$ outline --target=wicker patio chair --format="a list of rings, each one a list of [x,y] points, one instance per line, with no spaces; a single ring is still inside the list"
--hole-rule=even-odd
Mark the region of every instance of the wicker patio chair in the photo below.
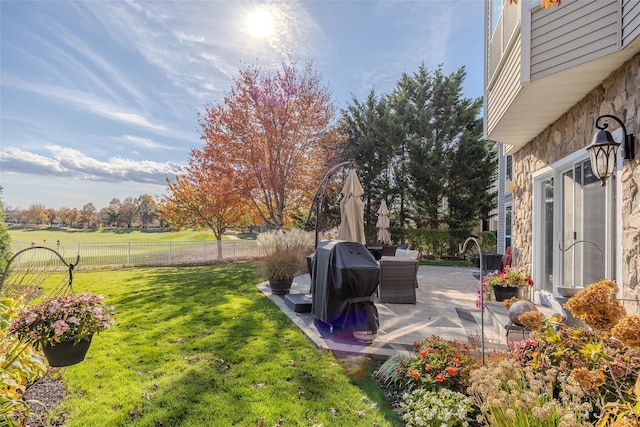
[[[380,262],[379,302],[384,303],[395,303],[416,304],[417,273],[419,265],[418,260],[408,259],[392,259],[382,258]]]

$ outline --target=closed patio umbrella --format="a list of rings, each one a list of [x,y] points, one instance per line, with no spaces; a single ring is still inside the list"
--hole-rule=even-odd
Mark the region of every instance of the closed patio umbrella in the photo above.
[[[385,201],[383,199],[377,213],[378,213],[378,217],[376,225],[378,228],[377,241],[388,245],[391,241],[391,237],[388,229],[390,225],[388,214],[389,212]]]
[[[343,197],[340,203],[341,220],[338,232],[338,239],[365,244],[364,221],[364,204],[360,197],[364,192],[356,173],[355,169],[351,169],[341,192]]]

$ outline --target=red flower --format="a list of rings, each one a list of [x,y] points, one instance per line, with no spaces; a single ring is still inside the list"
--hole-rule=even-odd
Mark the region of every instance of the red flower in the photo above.
[[[430,372],[431,368],[431,364],[428,364],[428,362],[425,366],[425,370],[426,372]]]
[[[413,377],[414,379],[418,379],[420,375],[419,374],[419,373],[411,368],[407,371],[407,375]]]
[[[417,341],[414,341],[413,344],[414,347],[419,347],[420,345],[421,344]]]
[[[457,374],[457,370],[455,368],[451,367],[448,367],[444,370],[451,376],[455,376]]]
[[[427,357],[427,351],[424,349],[422,349],[419,354],[420,358],[423,359]]]
[[[435,378],[435,380],[439,382],[443,382],[444,380],[444,375],[442,374],[438,374]]]
[[[462,366],[461,365],[461,360],[459,359],[455,359],[454,364],[458,367]]]

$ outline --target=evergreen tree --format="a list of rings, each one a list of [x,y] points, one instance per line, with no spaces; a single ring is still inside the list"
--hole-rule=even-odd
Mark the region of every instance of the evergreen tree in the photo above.
[[[372,90],[363,103],[354,98],[348,108],[344,120],[344,124],[348,139],[341,152],[341,158],[354,160],[358,168],[358,176],[365,191],[363,198],[365,205],[365,227],[369,233],[374,232],[377,215],[377,210],[381,200],[391,201],[397,196],[394,188],[395,176],[393,167],[399,141],[403,136],[402,126],[398,121],[396,116],[392,111],[387,97],[378,98]]]
[[[7,264],[12,255],[10,247],[10,237],[6,228],[5,217],[4,205],[2,199],[2,195],[3,189],[0,185],[0,274],[3,274],[7,266]]]
[[[365,225],[375,221],[375,211],[380,200],[385,199],[397,216],[396,223],[403,227],[412,224],[418,227],[439,228],[445,225],[451,228],[470,228],[479,219],[485,216],[495,203],[495,194],[490,193],[497,165],[492,147],[483,139],[480,115],[481,99],[467,99],[462,96],[462,84],[466,75],[464,67],[449,75],[444,74],[441,67],[430,73],[423,64],[414,75],[403,73],[392,95],[376,97],[373,90],[362,104],[356,98],[344,114],[349,140],[342,153],[344,159],[350,158],[356,161],[365,193]]]

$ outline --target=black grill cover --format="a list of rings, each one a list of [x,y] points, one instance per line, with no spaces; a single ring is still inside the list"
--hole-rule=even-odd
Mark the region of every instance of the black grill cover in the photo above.
[[[338,240],[320,241],[312,260],[313,271],[311,284],[312,300],[312,312],[317,319],[334,327],[351,331],[370,331],[377,334],[379,324],[378,312],[373,302],[373,296],[379,283],[379,267],[374,258],[364,245],[356,242],[349,242]]]

